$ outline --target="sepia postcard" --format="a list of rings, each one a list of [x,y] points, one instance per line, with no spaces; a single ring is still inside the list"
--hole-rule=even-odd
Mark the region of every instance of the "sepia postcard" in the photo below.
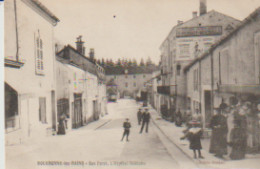
[[[1,47],[3,82],[3,99],[0,107],[3,107],[3,121],[1,136],[4,152],[1,158],[1,167],[7,169],[75,169],[79,168],[96,169],[259,169],[260,151],[260,0],[108,0],[0,0],[1,24]]]

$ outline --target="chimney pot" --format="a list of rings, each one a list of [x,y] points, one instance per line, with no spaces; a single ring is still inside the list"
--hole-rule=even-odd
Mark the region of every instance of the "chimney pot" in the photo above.
[[[200,16],[206,14],[207,13],[207,9],[206,0],[200,0]]]
[[[84,40],[83,42],[81,38],[82,38],[81,34],[78,38],[77,36],[76,47],[78,52],[83,55],[85,54],[84,49],[85,48],[84,45]]]

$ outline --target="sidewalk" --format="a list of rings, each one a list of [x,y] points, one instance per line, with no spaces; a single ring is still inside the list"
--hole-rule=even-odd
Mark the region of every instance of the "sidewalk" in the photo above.
[[[260,154],[256,154],[254,155],[250,154],[246,154],[246,159],[233,161],[228,158],[226,155],[226,159],[220,159],[209,153],[209,151],[210,139],[203,139],[201,140],[202,146],[203,148],[201,152],[204,157],[204,159],[194,159],[193,157],[193,153],[194,152],[189,149],[189,144],[188,140],[180,140],[180,139],[183,135],[183,131],[186,127],[176,127],[174,123],[165,120],[161,118],[161,117],[153,108],[149,106],[152,119],[152,120],[156,126],[160,129],[163,134],[171,140],[173,144],[179,148],[183,153],[196,163],[199,164],[204,165],[211,168],[230,168],[228,169],[234,168],[238,168],[242,169],[243,168],[258,169],[260,168],[259,163],[260,158]]]

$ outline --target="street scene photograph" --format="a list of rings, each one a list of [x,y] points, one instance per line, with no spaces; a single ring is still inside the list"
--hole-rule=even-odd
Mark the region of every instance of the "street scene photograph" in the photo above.
[[[260,0],[72,0],[6,0],[0,3],[4,21],[0,28],[4,31],[3,60],[4,73],[3,99],[4,111],[3,122],[4,158],[1,163],[0,168],[9,169],[77,169],[81,168],[94,169],[260,169]]]

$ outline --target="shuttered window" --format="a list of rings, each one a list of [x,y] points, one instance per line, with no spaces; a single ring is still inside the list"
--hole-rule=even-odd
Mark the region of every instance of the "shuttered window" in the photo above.
[[[39,75],[44,75],[44,65],[43,58],[44,60],[43,53],[43,42],[41,38],[40,37],[39,32],[38,35],[37,35],[35,40],[36,42],[35,49],[36,47],[36,55],[35,53],[36,57],[35,55],[36,61],[36,74]]]

